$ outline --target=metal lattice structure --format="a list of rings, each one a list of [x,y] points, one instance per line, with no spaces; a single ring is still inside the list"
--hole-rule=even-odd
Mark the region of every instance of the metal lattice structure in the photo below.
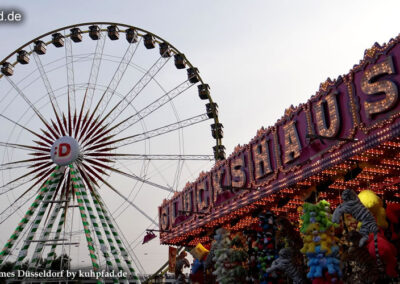
[[[74,236],[80,233],[84,236],[93,271],[127,271],[127,277],[113,281],[140,281],[136,275],[144,270],[134,251],[134,242],[126,240],[116,220],[129,206],[152,226],[157,225],[157,219],[141,207],[137,197],[143,188],[151,188],[162,192],[164,198],[179,189],[184,167],[190,162],[209,161],[226,158],[221,140],[224,133],[218,117],[218,106],[211,98],[208,85],[204,83],[197,70],[180,51],[163,39],[143,29],[116,23],[97,22],[68,26],[44,34],[26,43],[1,61],[0,89],[2,93],[0,100],[0,118],[5,126],[0,142],[2,148],[0,170],[1,178],[0,199],[4,208],[0,213],[0,226],[11,225],[19,217],[21,219],[0,253],[0,265],[12,260],[14,269],[20,269],[24,264],[31,271],[50,268],[57,256],[71,253],[71,247],[81,243],[72,241]],[[200,154],[192,150],[209,148],[209,130],[203,131],[204,122],[212,119],[211,133],[214,140],[213,155]],[[185,130],[188,134],[192,154],[186,153],[183,141]],[[116,195],[123,200],[111,210],[106,206],[105,197],[111,204]],[[135,183],[130,192],[123,191],[129,181]],[[183,77],[180,69],[187,69],[184,80],[179,81],[176,77]],[[173,163],[173,166],[160,166],[156,163]],[[79,222],[73,222],[74,216],[80,218]],[[157,45],[159,49],[158,54],[153,50]],[[124,34],[127,41],[119,39]],[[174,64],[168,61],[174,57]],[[153,215],[157,216],[155,205]],[[64,268],[71,264],[64,263]]]

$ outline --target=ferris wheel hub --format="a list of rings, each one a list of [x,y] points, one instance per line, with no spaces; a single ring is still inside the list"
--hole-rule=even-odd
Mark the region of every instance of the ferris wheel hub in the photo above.
[[[60,166],[65,166],[71,164],[78,159],[80,152],[80,148],[78,142],[72,137],[68,136],[64,136],[62,137],[61,137],[55,141],[51,148],[51,152],[50,153],[52,161],[56,164]]]

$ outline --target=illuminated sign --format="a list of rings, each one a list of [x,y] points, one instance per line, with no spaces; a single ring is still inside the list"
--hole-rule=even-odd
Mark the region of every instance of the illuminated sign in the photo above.
[[[206,173],[201,173],[196,181],[188,184],[182,191],[175,194],[171,200],[165,200],[159,208],[159,222],[161,230],[171,230],[174,236],[193,230],[196,226],[191,221],[197,216],[177,216],[179,210],[209,213],[206,218],[198,221],[203,225],[217,217],[221,217],[233,210],[257,200],[261,197],[294,184],[299,181],[341,161],[359,151],[370,147],[391,135],[395,135],[395,128],[398,122],[400,130],[400,106],[398,92],[400,84],[400,51],[399,38],[382,47],[375,45],[365,53],[364,59],[347,74],[333,81],[329,79],[321,85],[320,89],[307,103],[287,109],[284,116],[272,127],[260,129],[249,144],[237,147],[228,159],[217,162],[213,169]],[[258,192],[235,190],[233,188],[261,188]],[[169,234],[165,234],[164,240],[168,238]]]

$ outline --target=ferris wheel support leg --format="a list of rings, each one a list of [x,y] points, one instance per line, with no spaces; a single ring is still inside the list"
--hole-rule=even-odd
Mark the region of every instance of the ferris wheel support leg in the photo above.
[[[46,264],[45,268],[48,269],[51,267],[51,264],[55,258],[56,254],[55,253],[57,246],[55,243],[53,246],[52,244],[50,251],[47,256]],[[62,229],[66,212],[64,207],[63,212],[60,217],[55,236],[55,239],[59,239],[61,234]]]
[[[50,234],[51,230],[60,210],[61,204],[62,203],[57,203],[51,215],[46,227],[43,231],[40,237],[40,240],[47,240]],[[29,264],[28,269],[36,268],[39,264],[40,257],[41,257],[44,246],[44,242],[38,242],[35,249],[34,253],[32,257],[30,265]],[[55,240],[57,240],[56,237]]]
[[[21,266],[23,261],[27,255],[30,245],[36,233],[46,211],[49,204],[48,202],[52,199],[60,182],[61,178],[63,176],[64,166],[58,174],[54,174],[55,179],[51,179],[45,184],[49,184],[48,191],[41,202],[40,208],[34,220],[33,219],[33,224],[25,240],[24,245],[20,251],[15,264],[14,268],[18,270]]]
[[[0,253],[0,265],[2,264],[6,256],[8,256],[10,251],[14,245],[16,240],[18,239],[20,235],[40,204],[43,206],[42,201],[53,188],[55,189],[59,182],[62,175],[63,168],[57,167],[55,171],[51,174],[50,178],[46,181],[45,186],[40,189],[39,193],[35,199],[11,236]],[[36,218],[40,217],[35,220],[31,232],[34,234],[39,224],[36,224],[36,221],[40,223],[40,219],[43,216],[38,214]],[[29,248],[29,243],[24,246],[23,251],[27,245]]]
[[[63,207],[63,211],[60,217],[56,232],[55,233],[55,239],[59,239],[61,235],[67,212],[67,207]],[[56,253],[55,253],[57,246],[57,244],[53,244],[55,245],[52,245],[50,251],[47,256],[45,269],[49,269],[56,256]],[[73,196],[69,195],[68,202],[70,202],[70,201],[72,197]]]
[[[93,227],[101,248],[100,249],[106,261],[107,266],[107,270],[110,271],[113,269],[113,265],[109,254],[108,251],[109,250],[103,238],[99,224],[97,223],[97,219],[95,215],[94,216],[95,213],[92,208],[86,192],[86,190],[81,190],[80,188],[77,192],[78,195],[78,192],[81,196],[84,202],[84,206],[85,206],[88,213]],[[77,172],[76,177],[74,177],[78,180],[76,182],[83,185],[81,176],[80,175],[78,171]],[[118,279],[117,278],[113,278],[113,282],[115,283],[119,283]]]
[[[106,221],[101,207],[98,201],[98,199],[96,195],[91,191],[92,200],[93,200],[95,207],[96,210],[100,220],[108,242],[111,249],[111,253],[113,256],[117,265],[119,271],[123,271],[124,270],[122,266],[121,265],[121,261],[118,256],[117,249],[114,244],[114,241],[110,232],[110,230]],[[122,279],[127,279],[124,277],[122,277]]]
[[[141,283],[139,278],[136,275],[136,273],[129,258],[128,252],[126,250],[123,246],[123,244],[115,227],[114,226],[111,218],[107,211],[99,194],[96,193],[97,199],[101,208],[106,221],[108,225],[111,230],[116,242],[118,245],[120,252],[124,259],[127,265],[132,276],[137,282],[137,283]]]
[[[92,263],[93,269],[97,273],[99,270],[98,257],[96,256],[95,245],[94,239],[91,237],[89,223],[87,217],[87,212],[85,204],[81,194],[81,188],[85,188],[81,181],[75,168],[70,164],[70,170],[71,178],[77,200],[79,207],[82,222],[87,242],[88,248],[90,255]],[[97,280],[97,284],[104,283],[103,280]],[[88,212],[89,216],[92,213]]]

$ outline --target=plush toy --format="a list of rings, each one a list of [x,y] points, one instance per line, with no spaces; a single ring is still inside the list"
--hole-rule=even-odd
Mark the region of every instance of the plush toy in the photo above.
[[[362,190],[358,195],[359,198],[362,204],[373,214],[376,219],[377,225],[382,228],[385,229],[389,226],[386,220],[386,214],[382,201],[373,191],[369,190]]]
[[[397,251],[396,247],[379,234],[378,233],[377,239],[378,243],[379,258],[383,262],[386,274],[391,277],[397,277],[398,275],[396,269],[397,263],[396,254],[397,256]],[[371,256],[375,259],[377,258],[374,242],[374,238],[371,234],[367,242],[367,247],[369,252]]]
[[[340,280],[338,275],[336,274],[329,274],[327,271],[324,276],[324,281],[326,282],[319,282],[322,283],[330,284],[334,283],[337,284],[341,284],[344,283]],[[314,283],[314,280],[312,284],[317,284],[319,283]]]
[[[309,224],[305,231],[305,236],[307,236],[303,238],[304,245],[302,249],[300,251],[304,254],[310,253],[314,253],[315,251],[315,247],[320,245],[321,241],[321,238],[319,234],[319,224],[317,223],[313,223]]]
[[[335,252],[338,248],[339,239],[335,234],[335,226],[330,226],[326,231],[326,237],[324,238],[324,242],[321,242],[321,245],[323,248],[328,247],[326,255],[328,256]]]
[[[289,248],[284,248],[279,251],[279,258],[278,258],[272,262],[271,266],[266,270],[266,273],[270,273],[276,270],[280,270],[284,272],[288,277],[292,279],[294,284],[300,284],[304,283],[303,275],[302,274],[300,268],[296,266],[293,260],[293,253],[291,249]]]
[[[399,241],[400,239],[400,204],[394,203],[388,203],[386,207],[386,212],[387,218],[390,222],[390,227],[389,227],[391,235],[391,240],[394,241]]]
[[[326,257],[325,260],[325,264],[329,274],[334,275],[332,274],[336,274],[339,276],[343,275],[342,274],[340,267],[340,261],[335,257]]]
[[[323,273],[324,269],[327,269],[328,273],[332,275],[334,275],[341,276],[342,274],[340,267],[340,262],[338,258],[337,260],[336,254],[333,254],[333,255],[329,257],[325,257],[323,252],[320,249],[320,247],[316,247],[316,252],[313,256],[309,256],[309,260],[308,265],[310,269],[309,273],[307,274],[307,278],[311,278],[310,279],[323,277]],[[338,250],[335,251],[338,252]]]
[[[183,269],[186,267],[190,267],[190,264],[187,258],[186,259],[187,253],[184,251],[180,253],[180,254],[176,259],[175,273],[175,277],[176,281],[175,283],[179,284],[183,284],[187,283],[185,277],[183,273]]]
[[[309,203],[305,203],[303,206],[303,215],[301,216],[302,224],[301,228],[300,229],[301,233],[305,233],[305,231],[309,225],[309,224],[317,222],[316,215],[317,217],[317,212],[318,210],[316,205]]]
[[[237,279],[240,283],[240,279],[245,279],[245,269],[242,264],[247,257],[247,253],[243,249],[243,245],[239,236],[235,236],[231,241],[229,232],[225,228],[220,228],[216,230],[215,241],[211,249],[214,253],[213,261],[215,262],[215,269],[213,273],[216,277],[216,281],[221,284],[229,284],[234,283]]]
[[[345,247],[341,256],[341,260],[343,268],[344,273],[343,278],[348,283],[376,283],[380,275],[378,268],[376,264],[376,260],[370,255],[366,247],[359,247],[359,241],[362,237],[360,233],[355,230],[350,230],[346,235],[346,242],[350,245],[347,247]]]
[[[300,250],[302,246],[302,240],[299,233],[288,219],[283,217],[279,217],[276,221],[277,227],[276,239],[279,241],[283,241],[285,243],[285,247],[290,247],[294,249],[296,252],[296,250]]]
[[[360,240],[359,247],[363,246],[366,242],[368,238],[368,233],[374,233],[375,237],[378,232],[378,227],[374,218],[372,214],[361,202],[357,195],[354,191],[350,189],[345,189],[342,194],[342,198],[343,202],[336,208],[332,216],[332,221],[339,224],[341,216],[345,213],[350,213],[355,219],[362,223],[360,230],[362,237]]]
[[[270,249],[274,249],[274,243],[273,241],[272,232],[267,232],[265,235],[263,242],[264,242],[264,248]]]
[[[203,262],[199,261],[201,260],[196,259],[195,258],[191,268],[191,274],[196,274],[199,270],[203,268],[204,266]]]
[[[286,247],[292,248],[293,253],[293,257],[295,262],[298,266],[304,266],[304,259],[302,254],[300,251],[303,246],[303,241],[299,233],[292,224],[287,218],[281,216],[276,219],[277,228],[276,237],[277,242],[279,248]]]
[[[190,252],[194,258],[200,260],[200,261],[205,259],[207,256],[209,252],[201,243],[198,243],[195,248],[193,248]]]
[[[320,236],[320,250],[326,252],[326,256],[327,255],[331,254],[331,245],[330,241],[331,239],[328,235],[327,233],[321,233]]]
[[[361,202],[353,190],[344,190],[342,197],[344,201],[335,211],[333,215],[333,221],[337,221],[342,213],[345,212],[352,214],[358,221],[362,223],[360,231],[362,238],[360,239],[359,246],[362,246],[366,241],[368,251],[373,258],[376,258],[378,268],[384,268],[387,275],[391,277],[397,277],[396,266],[396,259],[397,251],[395,246],[394,246],[378,233],[378,227],[372,214]],[[368,233],[375,233],[372,235],[368,235]],[[371,196],[371,193],[366,195]]]
[[[306,204],[303,208],[303,214],[302,218],[303,222],[302,231],[301,230],[304,245],[301,251],[303,253],[308,257],[308,261],[309,271],[306,277],[312,279],[312,283],[334,283],[327,279],[324,271],[328,271],[329,278],[338,283],[341,272],[339,265],[337,239],[335,235],[335,229],[336,225],[331,221],[331,212],[329,202],[323,200],[314,205]]]
[[[348,231],[357,230],[358,228],[358,221],[351,215],[346,213],[342,216],[344,216],[343,221],[344,219],[344,224],[347,228]]]
[[[307,264],[310,269],[308,273],[307,274],[307,278],[313,279],[314,278],[318,278],[323,276],[324,261],[324,257],[323,253],[319,252],[317,252],[311,256],[311,254],[309,254],[308,258],[309,260]]]
[[[333,224],[331,220],[331,216],[330,205],[326,200],[321,200],[317,205],[317,221],[320,225],[320,231],[324,231],[328,228],[332,226]]]
[[[249,282],[254,281],[252,282],[260,281],[260,283],[269,283],[277,277],[276,272],[269,275],[265,272],[267,268],[271,265],[273,261],[276,257],[276,251],[275,247],[276,243],[275,239],[275,232],[276,228],[275,219],[274,215],[270,212],[265,213],[260,213],[258,216],[259,220],[258,224],[257,224],[259,228],[254,236],[253,241],[252,239],[251,247],[254,252],[250,252],[250,254],[254,255],[254,270],[255,271],[251,272],[247,269]]]

